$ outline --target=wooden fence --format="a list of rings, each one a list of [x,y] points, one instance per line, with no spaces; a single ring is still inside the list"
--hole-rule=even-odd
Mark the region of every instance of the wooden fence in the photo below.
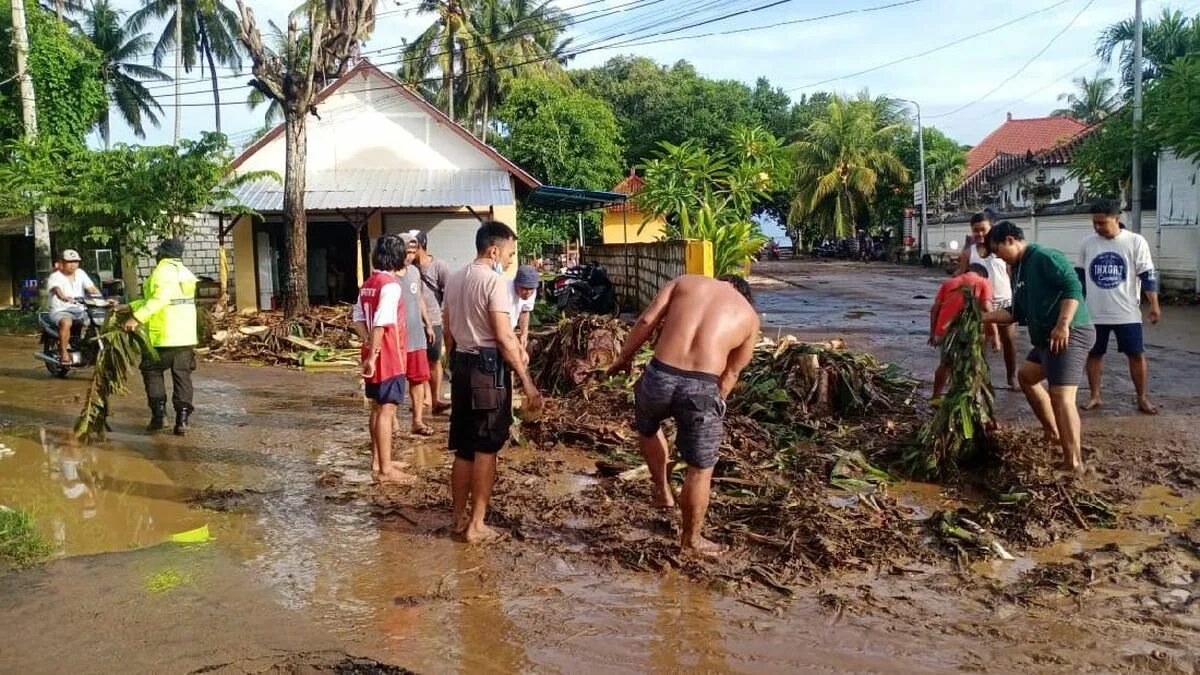
[[[689,242],[678,240],[652,243],[612,244],[586,247],[583,254],[584,261],[603,265],[615,287],[622,310],[640,311],[645,308],[666,283],[688,271],[688,252]]]

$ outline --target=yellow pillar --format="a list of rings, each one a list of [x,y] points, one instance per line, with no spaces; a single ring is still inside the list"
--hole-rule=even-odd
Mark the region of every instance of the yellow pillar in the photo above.
[[[241,215],[232,229],[234,264],[234,290],[236,298],[236,307],[239,312],[247,310],[258,311],[257,284],[257,262],[255,258],[254,245],[253,225],[251,216]]]
[[[714,270],[713,247],[712,242],[705,240],[690,240],[686,242],[685,255],[685,265],[687,274],[701,275],[710,277],[714,276]]]

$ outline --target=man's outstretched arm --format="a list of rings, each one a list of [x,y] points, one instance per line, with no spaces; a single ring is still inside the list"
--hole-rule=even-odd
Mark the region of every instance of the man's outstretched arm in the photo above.
[[[658,294],[648,308],[642,313],[634,324],[620,354],[608,370],[609,377],[623,371],[628,371],[637,352],[650,338],[665,316],[670,303],[673,292],[676,287],[677,282],[672,280]]]

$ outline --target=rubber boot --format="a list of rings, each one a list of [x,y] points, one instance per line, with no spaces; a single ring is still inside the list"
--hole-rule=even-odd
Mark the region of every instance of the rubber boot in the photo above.
[[[186,408],[176,409],[176,416],[174,429],[173,431],[176,436],[184,436],[187,432],[190,410]]]
[[[157,431],[165,428],[166,405],[166,401],[150,401],[151,418],[146,431]]]

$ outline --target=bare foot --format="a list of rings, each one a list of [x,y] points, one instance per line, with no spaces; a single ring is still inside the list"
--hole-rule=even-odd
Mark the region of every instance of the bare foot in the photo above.
[[[502,536],[499,532],[485,525],[473,526],[469,525],[464,532],[463,536],[466,542],[470,544],[485,544],[499,540]]]
[[[415,426],[412,430],[412,436],[431,437],[436,435],[436,432],[431,428],[427,426]]]
[[[1084,475],[1086,471],[1086,466],[1081,460],[1068,462],[1066,461],[1061,462],[1055,467],[1057,471],[1076,477],[1080,477]]]
[[[1093,397],[1089,399],[1087,403],[1081,407],[1083,411],[1088,411],[1100,408],[1103,404],[1100,398]]]
[[[1016,379],[1009,379],[1007,384],[1009,391],[1019,391],[1022,389]]]
[[[457,537],[462,537],[468,528],[470,517],[469,513],[465,513],[460,516],[455,518],[451,525],[451,533]]]
[[[64,351],[60,353],[60,364],[72,364],[72,359],[69,352]]]
[[[1047,444],[1056,446],[1060,444],[1060,437],[1056,431],[1044,431],[1043,436],[1043,442]]]
[[[728,552],[729,547],[711,541],[701,536],[697,536],[691,543],[681,543],[681,550],[685,553],[690,553],[706,557],[716,558],[721,556]]]
[[[676,504],[673,491],[669,489],[664,492],[654,488],[652,503],[656,508],[663,509],[674,509]]]
[[[382,472],[378,475],[377,482],[391,484],[411,484],[415,481],[415,477],[402,471],[395,467],[390,467],[388,471]]]
[[[1147,397],[1143,396],[1138,399],[1138,408],[1140,412],[1149,415],[1158,415],[1158,408],[1152,404]]]

